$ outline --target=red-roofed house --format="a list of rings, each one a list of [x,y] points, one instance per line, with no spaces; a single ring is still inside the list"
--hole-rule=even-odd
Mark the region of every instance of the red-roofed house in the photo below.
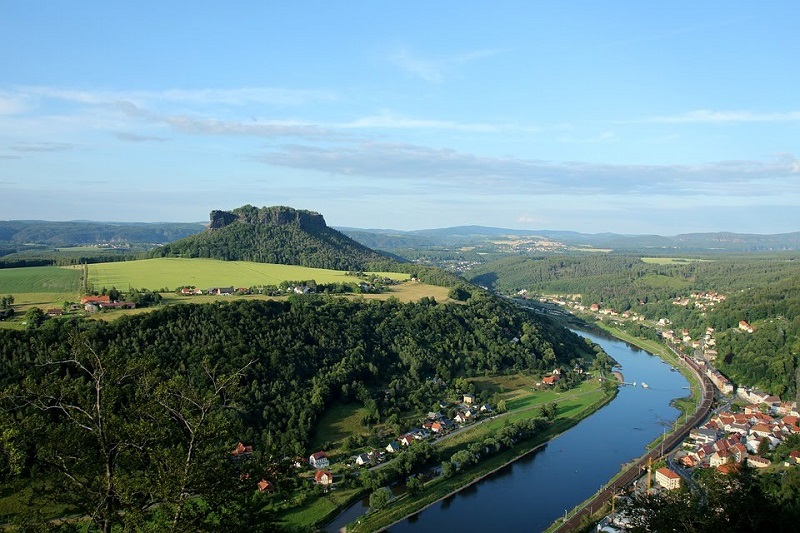
[[[655,478],[658,484],[668,490],[676,489],[680,487],[680,476],[675,472],[665,467],[657,469]]]
[[[329,466],[329,459],[325,451],[320,451],[316,452],[309,457],[309,463],[311,467],[318,468],[325,468]]]
[[[318,470],[315,472],[314,481],[316,483],[328,487],[333,484],[333,475],[331,472],[323,470]]]
[[[110,297],[107,295],[103,295],[101,296],[86,296],[81,298],[81,305],[84,305],[88,303],[98,304],[103,303],[110,303]]]
[[[556,375],[547,376],[542,379],[542,383],[546,385],[553,385],[560,380],[560,376],[556,374]]]
[[[253,450],[252,446],[247,446],[240,442],[239,442],[235,448],[231,453],[232,459],[239,459],[247,457],[249,458],[252,454]]]
[[[268,481],[264,479],[261,479],[258,483],[257,485],[259,492],[274,492],[274,487],[271,482]]]

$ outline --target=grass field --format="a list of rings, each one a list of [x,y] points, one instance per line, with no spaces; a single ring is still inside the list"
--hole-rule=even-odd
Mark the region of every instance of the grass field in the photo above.
[[[0,269],[0,295],[13,295],[16,305],[60,305],[66,300],[74,300],[80,289],[80,271],[76,269],[66,269],[58,267],[29,267],[25,268],[18,268]]]
[[[367,411],[362,405],[354,403],[347,404],[336,403],[327,410],[316,425],[315,435],[309,447],[314,450],[323,449],[323,443],[330,442],[337,448],[341,447],[343,439],[352,435],[368,437],[370,432],[361,422]],[[326,450],[330,454],[332,450]]]
[[[137,261],[115,262],[94,264],[89,266],[89,281],[95,289],[116,287],[121,290],[125,290],[129,287],[157,290],[164,288],[172,290],[182,286],[194,286],[202,289],[221,286],[248,287],[266,285],[277,285],[283,281],[314,280],[318,283],[337,283],[358,281],[355,277],[347,276],[345,272],[296,266],[234,261],[222,261],[210,259],[159,258]],[[409,279],[409,274],[387,273],[379,274],[397,280]]]
[[[209,303],[224,298],[267,299],[267,296],[179,296],[174,291],[177,287],[189,285],[204,289],[216,286],[248,287],[279,284],[284,281],[302,281],[314,279],[317,283],[359,282],[358,278],[347,276],[346,272],[295,266],[244,262],[231,262],[203,259],[161,258],[149,260],[101,263],[88,266],[90,287],[96,290],[115,287],[124,292],[131,288],[159,291],[166,288],[162,303],[166,305],[177,303]],[[81,274],[83,267],[35,267],[0,269],[0,296],[13,295],[17,317],[0,323],[1,328],[22,328],[24,311],[33,306],[42,308],[61,307],[64,301],[75,302],[81,298]],[[378,274],[404,283],[392,285],[384,293],[349,296],[358,298],[383,300],[393,297],[403,302],[414,302],[424,297],[432,297],[441,302],[448,301],[448,289],[417,282],[409,282],[409,274],[382,272]],[[120,316],[148,311],[151,309],[136,309],[97,314],[96,318],[112,320]]]

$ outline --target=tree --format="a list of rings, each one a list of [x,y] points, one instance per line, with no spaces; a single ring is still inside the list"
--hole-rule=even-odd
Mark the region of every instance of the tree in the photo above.
[[[125,398],[134,393],[142,370],[135,361],[128,364],[101,355],[84,335],[74,335],[70,340],[70,355],[63,359],[54,359],[44,354],[37,373],[28,377],[19,389],[12,389],[12,398],[21,404],[31,406],[45,417],[28,417],[27,424],[36,427],[41,438],[40,459],[62,475],[63,485],[55,488],[54,496],[82,510],[101,531],[109,533],[114,525],[122,522],[122,511],[134,513],[144,496],[124,479],[127,469],[139,470],[144,468],[142,452],[148,443],[145,435],[135,430],[128,415]]]
[[[391,491],[385,487],[381,487],[376,490],[370,495],[369,499],[369,503],[370,509],[379,510],[383,508],[387,505],[390,500],[392,496]]]
[[[760,440],[757,452],[761,457],[765,457],[769,454],[770,448],[770,443],[769,438],[765,437]]]
[[[25,320],[27,324],[28,329],[33,329],[37,328],[43,324],[46,319],[46,315],[42,309],[38,307],[32,307],[26,312],[25,316]]]
[[[14,299],[13,295],[9,295],[1,297],[0,300],[0,309],[7,309],[11,307],[14,303]]]
[[[424,482],[417,476],[412,476],[407,479],[406,486],[408,493],[412,495],[417,494],[423,490],[424,486]]]
[[[57,501],[78,508],[103,533],[120,526],[136,528],[135,524],[157,524],[159,530],[182,531],[224,530],[224,520],[239,520],[249,512],[258,514],[259,508],[242,507],[252,488],[235,490],[238,477],[226,447],[232,443],[230,409],[242,371],[225,374],[205,361],[194,375],[165,372],[155,361],[111,350],[86,331],[77,331],[70,337],[67,355],[58,346],[39,354],[39,363],[22,384],[6,391],[13,410],[26,413],[22,429],[37,435],[38,459],[47,467],[61,474],[51,496]],[[238,508],[236,513],[225,512],[232,506]],[[212,515],[215,524],[206,523]]]

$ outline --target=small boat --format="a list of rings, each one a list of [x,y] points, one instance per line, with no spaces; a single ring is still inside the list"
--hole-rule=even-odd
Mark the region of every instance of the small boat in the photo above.
[[[643,383],[642,381],[641,386],[646,389],[649,388],[649,385],[644,382]]]

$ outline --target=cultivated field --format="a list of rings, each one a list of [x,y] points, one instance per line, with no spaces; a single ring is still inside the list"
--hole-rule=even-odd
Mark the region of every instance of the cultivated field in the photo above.
[[[319,283],[357,282],[357,278],[347,276],[345,272],[296,266],[235,261],[223,261],[207,259],[159,258],[139,261],[113,262],[89,265],[89,281],[95,290],[114,287],[123,291],[130,287],[140,289],[158,290],[165,288],[170,291],[183,286],[193,286],[204,290],[211,287],[248,287],[270,285],[277,285],[284,281],[294,281],[313,280]],[[408,274],[388,273],[380,274],[396,280],[404,280],[409,278]]]
[[[321,284],[327,283],[358,282],[358,278],[347,276],[346,272],[284,265],[243,262],[229,262],[206,259],[159,258],[150,260],[102,263],[88,266],[89,286],[97,291],[114,287],[124,292],[132,288],[160,291],[164,288],[162,305],[186,302],[205,303],[224,298],[271,298],[259,295],[239,296],[182,296],[174,293],[175,289],[182,286],[194,286],[203,290],[213,287],[248,287],[280,284],[284,281],[300,281],[313,280]],[[45,309],[54,307],[61,308],[64,302],[78,302],[81,296],[81,277],[84,267],[35,267],[0,269],[0,296],[13,295],[17,317],[1,323],[3,327],[21,327],[24,311],[33,306]],[[377,273],[381,276],[404,282],[389,286],[385,293],[358,295],[354,297],[369,299],[386,299],[393,297],[403,302],[413,302],[425,297],[432,297],[441,302],[448,300],[448,289],[417,282],[410,282],[408,273]],[[135,309],[98,314],[97,318],[112,320],[120,316],[145,312],[150,309]]]
[[[16,268],[0,269],[0,295],[14,295],[15,305],[48,305],[55,304],[59,307],[66,300],[74,300],[80,290],[80,271],[76,269],[68,269],[57,267],[29,267],[25,268]]]

